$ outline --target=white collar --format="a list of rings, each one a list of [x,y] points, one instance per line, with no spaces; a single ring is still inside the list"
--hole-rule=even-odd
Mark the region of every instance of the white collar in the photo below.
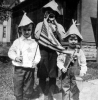
[[[29,38],[25,38],[22,34],[21,39],[24,40],[31,40],[32,39],[31,36]]]

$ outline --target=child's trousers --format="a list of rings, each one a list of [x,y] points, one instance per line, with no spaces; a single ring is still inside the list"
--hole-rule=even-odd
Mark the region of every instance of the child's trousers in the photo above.
[[[16,100],[23,100],[24,95],[28,95],[32,94],[33,90],[34,82],[34,70],[36,69],[32,68],[24,68],[20,66],[21,67],[15,66],[14,69],[14,76],[13,80],[14,84],[14,94],[16,98]]]
[[[80,92],[77,86],[76,81],[74,76],[68,76],[70,77],[66,77],[64,80],[64,84],[63,82],[64,85],[62,87],[62,99],[65,100],[79,100],[79,92]]]

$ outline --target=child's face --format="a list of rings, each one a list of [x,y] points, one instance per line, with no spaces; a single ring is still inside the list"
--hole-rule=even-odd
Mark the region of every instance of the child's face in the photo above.
[[[32,30],[32,24],[22,27],[22,34],[25,38],[29,38],[31,36]]]
[[[68,39],[70,49],[71,48],[75,48],[77,43],[78,43],[78,39],[77,35],[70,35]]]

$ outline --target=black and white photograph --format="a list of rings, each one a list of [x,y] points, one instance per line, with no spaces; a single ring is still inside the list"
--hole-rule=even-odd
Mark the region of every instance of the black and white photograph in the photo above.
[[[98,100],[98,0],[0,0],[0,100]]]

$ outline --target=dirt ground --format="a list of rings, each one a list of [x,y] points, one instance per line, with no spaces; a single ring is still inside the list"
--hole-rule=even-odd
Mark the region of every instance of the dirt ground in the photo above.
[[[15,98],[13,94],[13,69],[14,67],[12,65],[11,61],[7,63],[4,63],[0,62],[0,100],[15,100]],[[84,81],[85,80],[97,79],[98,77],[98,70],[97,70],[90,68],[89,67],[87,75],[84,77]],[[60,89],[61,84],[60,80],[57,78],[57,85]],[[38,83],[38,79],[36,77],[36,72],[35,75],[36,80],[35,85],[35,89],[37,87]],[[56,92],[58,92],[59,89],[57,88]],[[59,95],[58,96],[59,98]]]
[[[0,100],[15,100],[15,97],[13,95],[13,79],[12,81],[13,73],[13,67],[11,66],[11,62],[9,63],[4,63],[0,62]]]

